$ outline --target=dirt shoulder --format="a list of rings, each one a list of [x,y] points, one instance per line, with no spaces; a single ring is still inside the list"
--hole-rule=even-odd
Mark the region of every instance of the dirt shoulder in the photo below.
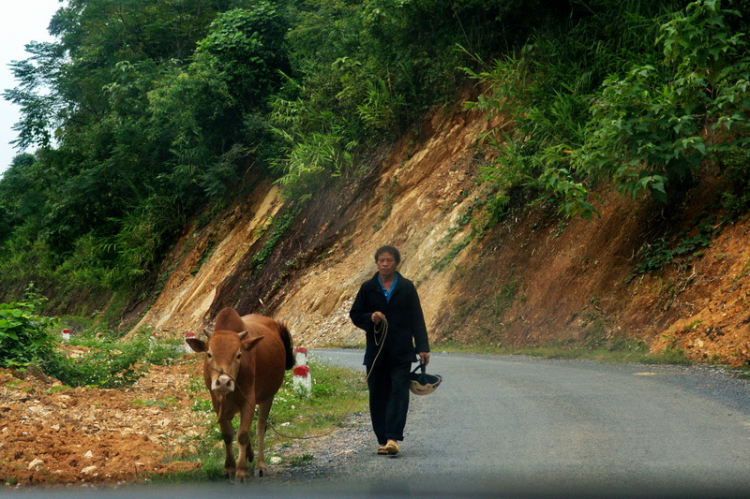
[[[195,398],[204,396],[187,388],[195,368],[193,360],[186,360],[169,367],[153,366],[147,376],[128,389],[69,388],[40,374],[0,370],[0,474],[4,484],[34,484],[111,483],[141,481],[153,474],[172,473],[199,468],[201,463],[179,460],[179,455],[190,455],[194,441],[205,434],[205,417],[191,410]],[[167,462],[167,457],[177,458]]]

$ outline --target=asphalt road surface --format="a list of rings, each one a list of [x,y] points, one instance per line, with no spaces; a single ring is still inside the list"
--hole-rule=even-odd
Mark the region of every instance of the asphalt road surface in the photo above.
[[[401,454],[394,456],[377,456],[375,439],[356,443],[360,448],[334,469],[310,478],[281,481],[272,477],[251,479],[249,483],[166,487],[128,487],[113,491],[90,491],[97,497],[229,498],[244,495],[285,498],[300,497],[624,497],[750,497],[750,384],[714,367],[653,366],[474,355],[433,353],[428,372],[443,375],[444,381],[435,394],[419,397],[413,395]],[[363,372],[361,350],[319,350],[311,352],[315,359],[344,365]],[[90,493],[80,489],[56,492],[73,497],[86,497]],[[358,431],[367,436],[365,424]]]
[[[336,478],[338,483],[358,484],[355,490],[406,495],[590,497],[750,497],[750,384],[713,367],[653,366],[474,355],[459,355],[434,353],[427,372],[443,375],[444,381],[434,394],[413,398],[401,453],[395,457],[376,456],[374,438],[371,449],[358,455]],[[316,358],[362,370],[362,351],[314,351]]]

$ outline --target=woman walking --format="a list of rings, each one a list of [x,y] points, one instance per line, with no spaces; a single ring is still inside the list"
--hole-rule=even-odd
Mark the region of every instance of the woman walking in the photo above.
[[[429,344],[425,322],[419,298],[414,284],[399,273],[400,253],[394,246],[383,246],[374,253],[378,272],[360,287],[350,312],[350,317],[354,324],[366,332],[366,347],[364,360],[370,397],[370,411],[373,429],[379,444],[377,453],[383,455],[395,455],[399,453],[409,405],[409,378],[412,363],[418,360],[426,366],[429,362]]]

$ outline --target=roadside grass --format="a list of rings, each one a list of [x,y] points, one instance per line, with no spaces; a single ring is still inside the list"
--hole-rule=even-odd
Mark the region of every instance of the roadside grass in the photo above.
[[[688,365],[695,363],[687,358],[682,350],[673,348],[660,353],[651,353],[646,342],[624,338],[609,338],[597,329],[593,328],[586,336],[580,339],[552,340],[533,345],[516,346],[499,343],[492,344],[460,343],[452,341],[440,342],[433,342],[431,346],[432,352],[502,355],[523,355],[553,359],[584,359],[605,362]],[[365,343],[349,343],[342,344],[327,344],[318,348],[365,349]]]
[[[265,442],[265,458],[268,466],[285,467],[305,466],[314,463],[314,456],[304,452],[304,446],[290,450],[296,440],[309,440],[326,437],[337,429],[345,427],[347,418],[350,414],[364,411],[367,407],[366,387],[362,375],[346,368],[312,360],[308,362],[312,383],[312,393],[310,398],[294,390],[292,371],[287,371],[281,388],[275,397],[269,418],[269,425]],[[169,457],[168,461],[200,462],[202,466],[195,470],[151,477],[151,481],[155,483],[224,481],[228,479],[223,475],[224,459],[224,446],[207,390],[200,375],[191,379],[190,390],[196,394],[192,409],[196,414],[196,418],[204,421],[205,432],[185,442],[185,446],[193,451]],[[251,431],[251,440],[255,450],[257,447],[255,419]],[[239,415],[232,420],[236,432],[239,422]],[[234,445],[235,457],[237,453],[236,439]]]
[[[615,344],[595,345],[586,342],[564,341],[557,340],[539,344],[515,347],[508,345],[494,345],[462,344],[451,342],[433,344],[432,348],[433,352],[461,353],[472,353],[494,355],[523,355],[551,359],[583,359],[604,362],[656,364],[691,365],[693,362],[687,358],[681,350],[675,349],[668,350],[662,353],[651,353],[645,343],[635,340],[621,340]]]

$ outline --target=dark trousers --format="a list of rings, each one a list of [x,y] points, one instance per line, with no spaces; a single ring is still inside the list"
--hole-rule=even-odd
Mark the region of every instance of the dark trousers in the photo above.
[[[373,429],[380,445],[385,445],[389,439],[402,441],[409,405],[409,377],[411,370],[411,363],[392,365],[384,363],[379,363],[375,367],[368,369],[368,380],[370,411]]]

